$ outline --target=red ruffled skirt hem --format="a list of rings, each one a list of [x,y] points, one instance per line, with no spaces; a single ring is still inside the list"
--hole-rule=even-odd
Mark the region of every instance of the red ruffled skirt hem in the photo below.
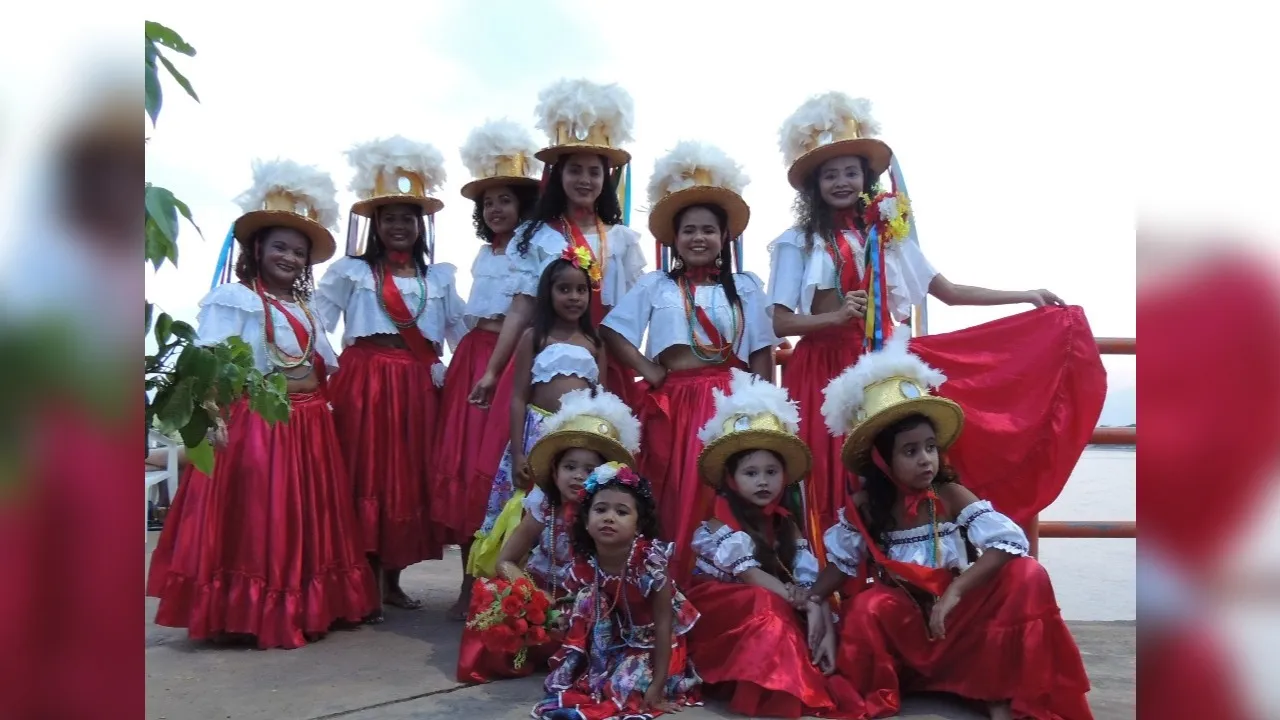
[[[349,470],[362,532],[363,550],[377,555],[385,568],[400,569],[420,561],[443,558],[442,534],[432,523],[428,478],[438,413],[440,392],[433,382],[430,365],[416,359],[410,351],[359,340],[343,352],[341,367],[331,383],[334,417],[345,460]]]
[[[290,421],[270,426],[240,400],[231,408],[228,445],[216,454],[213,479],[190,467],[182,480],[150,566],[147,594],[161,599],[156,617],[157,625],[187,628],[192,639],[206,639],[222,633],[255,635],[259,648],[295,648],[306,644],[306,635],[325,633],[336,620],[358,622],[377,607],[377,587],[358,542],[358,527],[329,409],[322,393],[293,394]]]

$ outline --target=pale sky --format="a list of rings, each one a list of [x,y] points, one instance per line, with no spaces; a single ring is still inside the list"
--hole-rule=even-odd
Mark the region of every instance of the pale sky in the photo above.
[[[752,178],[744,194],[753,214],[746,235],[745,267],[768,279],[767,243],[790,225],[792,197],[776,139],[780,123],[808,96],[834,89],[871,99],[885,139],[899,156],[917,215],[922,248],[937,269],[955,282],[1004,289],[1048,288],[1085,309],[1096,336],[1135,336],[1135,225],[1129,197],[1110,197],[1125,181],[1115,173],[1129,154],[1123,127],[1106,119],[1126,91],[1104,51],[1081,52],[1085,41],[1105,44],[1092,13],[1007,8],[999,14],[933,4],[926,15],[896,4],[810,3],[763,4],[751,15],[740,2],[650,2],[643,5],[562,0],[551,2],[490,1],[400,4],[394,14],[362,15],[349,6],[340,13],[263,3],[217,5],[148,2],[147,17],[174,27],[199,51],[196,59],[175,58],[203,99],[197,105],[167,82],[165,107],[147,151],[147,180],[168,187],[191,206],[207,240],[183,230],[179,271],[147,272],[146,296],[174,315],[192,317],[210,281],[222,239],[239,211],[231,200],[251,183],[251,159],[281,157],[318,165],[332,173],[343,209],[342,246],[351,172],[341,152],[356,143],[397,133],[439,147],[447,161],[446,207],[437,217],[437,260],[456,264],[464,298],[477,243],[470,226],[471,208],[457,191],[470,178],[457,153],[468,132],[487,118],[508,117],[532,129],[538,91],[561,76],[622,84],[636,100],[632,226],[645,232],[645,253],[653,260],[643,191],[655,160],[682,138],[712,142],[738,161]],[[1136,365],[1131,357],[1107,360],[1113,399],[1103,422],[1132,422]],[[1030,307],[952,308],[930,301],[930,332],[952,331]],[[1002,30],[998,22],[1020,24],[1018,33]]]

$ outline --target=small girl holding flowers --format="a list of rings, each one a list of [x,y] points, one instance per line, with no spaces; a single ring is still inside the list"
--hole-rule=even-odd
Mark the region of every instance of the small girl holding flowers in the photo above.
[[[700,680],[686,654],[685,636],[699,619],[699,613],[687,602],[668,575],[672,544],[659,542],[657,515],[649,482],[626,465],[612,461],[595,469],[587,479],[579,499],[580,512],[573,523],[572,536],[576,558],[564,585],[574,594],[563,645],[550,662],[553,668],[545,683],[546,698],[533,709],[533,717],[553,719],[604,720],[611,718],[650,718],[698,703]]]
[[[556,605],[572,600],[564,585],[573,561],[570,530],[578,511],[579,494],[590,473],[604,461],[633,463],[633,453],[639,449],[640,424],[623,401],[613,394],[595,387],[570,391],[560,398],[560,410],[543,421],[544,434],[529,451],[528,470],[537,486],[522,502],[525,514],[502,547],[497,562],[498,580],[476,580],[472,592],[471,616],[461,642],[457,675],[459,682],[484,682],[498,678],[527,676],[556,650],[550,629],[557,613]]]

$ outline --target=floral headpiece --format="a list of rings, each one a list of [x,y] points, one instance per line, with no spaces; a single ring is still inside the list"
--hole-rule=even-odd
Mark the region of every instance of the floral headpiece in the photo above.
[[[596,467],[588,477],[579,493],[579,503],[585,504],[588,498],[609,485],[616,484],[627,486],[646,498],[652,498],[650,484],[630,467],[622,463],[614,461]]]
[[[593,289],[599,286],[602,276],[599,264],[594,261],[591,251],[588,247],[568,245],[559,258],[567,261],[577,268],[587,273]]]

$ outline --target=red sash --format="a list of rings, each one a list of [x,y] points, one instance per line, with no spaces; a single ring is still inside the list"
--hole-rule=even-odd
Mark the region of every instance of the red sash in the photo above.
[[[866,543],[874,562],[889,572],[916,587],[937,596],[941,596],[955,577],[950,571],[939,568],[930,568],[912,563],[892,560],[888,558],[869,533],[857,508],[850,502],[845,505],[845,518],[854,524]]]
[[[834,233],[834,242],[826,244],[826,249],[834,264],[840,269],[840,292],[845,293],[858,289],[867,290],[865,278],[859,278],[852,243],[845,238],[842,228],[846,228],[857,237],[861,238],[852,221],[852,217],[844,213],[836,215],[837,227]]]
[[[604,268],[579,227],[574,223],[559,219],[548,221],[563,235],[567,234],[572,248],[585,248],[590,255],[592,264],[600,268],[601,274],[601,281],[597,287],[592,288],[589,298],[589,316],[593,326],[599,326],[605,315],[602,299],[603,274]],[[605,239],[601,235],[602,244]]]
[[[259,286],[256,290],[263,301],[276,309],[285,317],[293,332],[300,349],[305,349],[311,337],[311,331],[295,316],[286,309],[276,298],[266,295]],[[322,391],[327,389],[327,373],[324,359],[313,346],[311,359]],[[268,311],[264,318],[264,330],[267,342],[275,345],[274,323]]]
[[[389,266],[383,263],[381,270],[383,277],[381,294],[384,306],[388,315],[394,322],[407,347],[417,360],[432,366],[439,358],[429,342],[421,333],[408,309]]]
[[[785,519],[791,517],[790,513],[780,505],[787,489],[785,486],[777,497],[762,509],[765,516],[766,527],[764,528],[766,538],[771,542],[775,542],[774,531],[775,519],[779,516]],[[736,532],[742,530],[741,524],[734,514],[727,499],[722,495],[718,494],[715,499],[713,517],[723,525]],[[729,477],[724,480],[728,484],[733,483],[733,479]],[[736,491],[730,486],[728,492]]]

